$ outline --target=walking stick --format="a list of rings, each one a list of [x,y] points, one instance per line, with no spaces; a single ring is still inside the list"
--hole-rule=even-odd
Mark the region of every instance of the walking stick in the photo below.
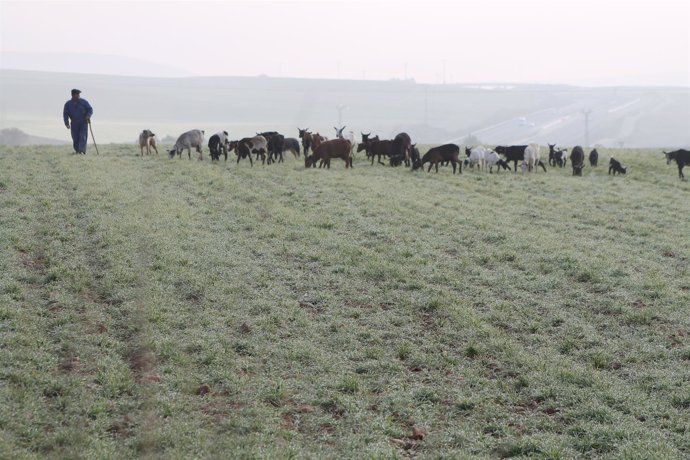
[[[99,153],[93,132],[90,121],[89,119],[88,123],[92,138],[95,149],[96,149],[97,155],[99,155]]]

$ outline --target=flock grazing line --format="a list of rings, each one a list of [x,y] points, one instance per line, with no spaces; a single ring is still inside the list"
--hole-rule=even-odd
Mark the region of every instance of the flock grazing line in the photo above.
[[[353,167],[353,153],[364,151],[373,166],[375,159],[379,164],[386,165],[382,159],[388,159],[388,165],[395,167],[403,164],[413,170],[421,169],[428,163],[427,173],[434,167],[437,173],[439,164],[452,166],[454,175],[457,170],[461,175],[463,166],[493,173],[493,168],[518,171],[518,162],[523,173],[536,171],[540,167],[546,172],[546,166],[541,159],[541,146],[535,143],[524,145],[497,146],[492,149],[483,146],[465,147],[465,158],[460,159],[460,146],[450,143],[431,148],[423,157],[407,133],[399,133],[392,139],[381,139],[377,136],[361,133],[361,142],[357,143],[353,131],[344,132],[345,126],[340,128],[334,127],[336,138],[330,140],[321,134],[298,128],[299,138],[287,138],[276,131],[268,131],[237,140],[230,140],[227,130],[215,133],[207,141],[212,161],[219,161],[221,154],[227,162],[228,152],[235,152],[237,160],[248,159],[252,167],[254,161],[270,164],[284,162],[284,152],[291,152],[296,159],[304,155],[305,168],[316,166],[330,168],[331,159],[342,159],[347,169]],[[585,163],[585,152],[581,146],[574,146],[569,153],[567,148],[557,148],[555,144],[549,144],[548,162],[550,166],[564,168],[570,160],[573,176],[581,176]],[[181,134],[168,154],[169,158],[180,157],[185,150],[191,160],[191,149],[195,149],[202,160],[205,131],[194,129]],[[668,165],[673,161],[677,162],[679,178],[684,180],[683,167],[690,164],[690,150],[681,149],[664,153]],[[139,136],[140,155],[150,155],[152,150],[158,153],[155,134],[146,128]],[[625,175],[628,169],[612,156],[609,160],[608,173]],[[591,167],[597,167],[599,154],[594,148],[587,157]]]

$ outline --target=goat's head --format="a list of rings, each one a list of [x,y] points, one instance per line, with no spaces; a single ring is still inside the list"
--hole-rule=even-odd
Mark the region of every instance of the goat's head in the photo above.
[[[675,153],[673,152],[667,152],[663,151],[663,153],[666,159],[667,165],[671,163],[675,158]]]
[[[419,159],[420,159],[420,153],[416,146],[418,144],[412,144],[409,149],[410,153],[410,158],[411,158],[413,162]]]

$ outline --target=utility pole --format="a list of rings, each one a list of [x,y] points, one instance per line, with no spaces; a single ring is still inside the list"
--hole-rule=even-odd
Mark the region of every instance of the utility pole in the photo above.
[[[589,116],[591,112],[591,109],[587,109],[582,112],[584,114],[585,118],[585,148],[589,148]]]
[[[342,121],[342,114],[343,110],[347,109],[347,106],[343,105],[339,105],[336,107],[338,111],[338,128],[340,128],[343,126]]]
[[[424,88],[424,125],[428,125],[428,96],[429,86],[427,83]]]

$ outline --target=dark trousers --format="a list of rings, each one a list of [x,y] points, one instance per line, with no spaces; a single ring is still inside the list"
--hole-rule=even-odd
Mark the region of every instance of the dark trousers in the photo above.
[[[86,123],[79,124],[73,123],[71,126],[71,134],[73,141],[73,146],[76,152],[81,152],[85,153],[87,144],[88,134],[88,124]]]

